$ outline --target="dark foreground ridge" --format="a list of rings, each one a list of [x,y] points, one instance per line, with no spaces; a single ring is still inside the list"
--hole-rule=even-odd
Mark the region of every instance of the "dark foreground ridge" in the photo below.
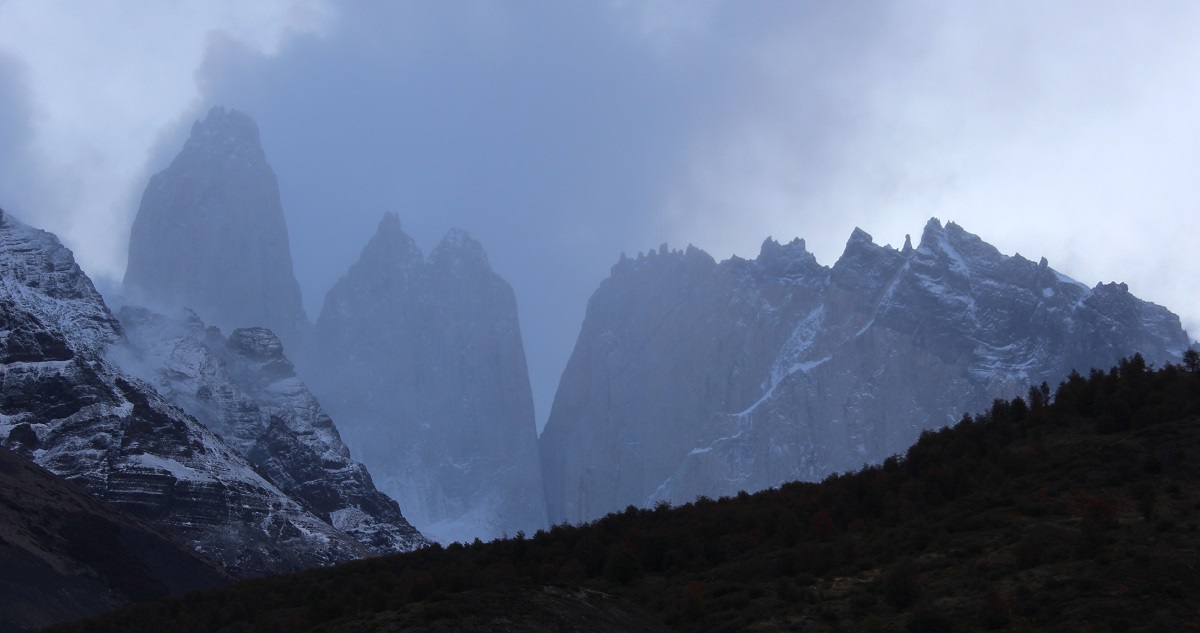
[[[925,432],[905,456],[816,483],[793,483],[765,492],[649,509],[630,508],[583,526],[563,526],[485,544],[434,546],[416,552],[258,580],[136,607],[53,631],[273,631],[625,630],[780,631],[922,631],[1035,630],[1176,631],[1195,623],[1195,597],[1200,591],[1200,365],[1191,351],[1184,365],[1150,369],[1139,355],[1086,377],[1074,372],[1053,394],[1045,384],[944,430]]]
[[[227,584],[231,579],[220,568],[142,522],[97,499],[19,455],[0,446],[0,570],[0,631],[5,633],[101,613],[126,604]]]

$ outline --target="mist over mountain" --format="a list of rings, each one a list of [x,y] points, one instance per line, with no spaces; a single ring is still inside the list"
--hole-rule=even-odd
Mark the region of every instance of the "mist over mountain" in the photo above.
[[[981,409],[997,397],[1010,397],[1041,381],[1056,384],[1072,370],[1109,366],[1121,357],[1139,351],[1150,363],[1177,362],[1190,343],[1175,314],[1132,296],[1124,284],[1101,284],[1089,289],[1039,262],[1007,256],[958,226],[930,220],[916,249],[907,242],[901,250],[875,245],[868,234],[856,229],[834,267],[820,266],[800,239],[783,245],[767,239],[757,260],[735,258],[719,263],[695,247],[623,258],[591,298],[577,344],[563,376],[540,444],[550,521],[584,521],[626,507],[765,489],[792,480],[813,481],[903,452],[923,430],[952,424],[963,411]]]
[[[193,126],[191,136],[176,159],[147,186],[130,238],[130,257],[123,300],[167,315],[190,308],[200,321],[233,333],[239,328],[265,327],[283,343],[322,402],[305,405],[316,420],[329,411],[355,454],[369,466],[381,488],[398,501],[406,516],[447,538],[492,537],[546,526],[529,377],[512,288],[493,272],[481,246],[462,231],[452,230],[426,259],[401,229],[396,215],[387,214],[356,265],[327,295],[316,342],[300,303],[276,180],[261,148],[255,123],[240,111],[215,108]],[[157,357],[146,377],[251,457],[272,413],[254,414],[244,380],[223,403],[183,392],[211,379],[224,386],[231,381],[210,375],[211,366],[223,362],[231,372],[227,345],[200,331],[181,334],[177,323],[172,333],[159,326],[131,328],[141,352]],[[127,312],[133,323],[150,323],[149,317]],[[165,352],[179,341],[191,351]]]
[[[386,214],[358,260],[328,293],[315,329],[316,359],[313,389],[333,416],[352,450],[371,470],[379,487],[398,500],[407,517],[423,532],[439,539],[458,540],[534,531],[546,526],[532,398],[513,291],[491,268],[481,245],[460,229],[451,230],[426,259],[403,229],[396,214]]]
[[[145,190],[130,234],[128,265],[124,279],[124,292],[132,301],[166,309],[189,307],[205,321],[229,332],[238,327],[265,326],[298,351],[306,350],[311,328],[304,311],[299,286],[294,276],[290,246],[276,176],[266,160],[255,121],[240,111],[213,107],[204,119],[196,122],[183,148],[167,168],[152,177]]]
[[[352,459],[333,422],[296,373],[278,338],[267,328],[241,328],[224,337],[216,327],[208,327],[190,310],[174,318],[133,306],[124,306],[117,312],[125,331],[124,346],[110,352],[110,357],[122,358],[125,366],[153,385],[161,394],[216,433],[287,494],[335,528],[359,541],[377,555],[411,550],[429,543],[405,519],[395,501],[377,490],[364,465]]]
[[[108,351],[122,341],[123,331],[69,251],[51,234],[27,226],[0,212],[0,348],[0,441],[4,446],[179,540],[238,576],[253,576],[340,562],[371,555],[374,551],[320,518],[303,503],[293,499],[211,431],[162,397],[152,386],[129,375],[108,358]]]
[[[352,535],[377,554],[411,549],[426,542],[405,519],[394,501],[376,490],[364,466],[352,460],[333,423],[283,354],[283,341],[292,355],[302,357],[311,349],[311,331],[292,270],[292,260],[277,181],[261,147],[256,122],[240,111],[215,108],[193,126],[189,140],[168,168],[150,179],[130,235],[130,252],[121,317],[129,328],[128,348],[122,359],[176,403],[225,439],[283,489],[336,528]],[[231,333],[227,340],[218,327]]]

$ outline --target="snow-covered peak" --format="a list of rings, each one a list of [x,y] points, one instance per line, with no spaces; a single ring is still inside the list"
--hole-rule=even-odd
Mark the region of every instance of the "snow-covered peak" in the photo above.
[[[5,213],[0,224],[0,378],[6,394],[0,419],[0,444],[19,451],[42,466],[151,523],[217,561],[235,575],[257,575],[349,560],[378,552],[283,491],[278,480],[254,467],[222,440],[117,363],[134,355],[120,340],[121,330],[91,283],[54,235],[28,227]],[[142,360],[164,359],[170,368],[197,366],[196,376],[214,373],[220,366],[195,340],[192,345],[174,345],[168,340]],[[132,312],[151,332],[193,332],[207,339],[209,331],[190,321],[169,329],[141,312]],[[181,390],[197,400],[215,401],[221,394],[181,375]]]
[[[98,352],[120,336],[120,325],[111,314],[91,281],[76,264],[72,252],[61,243],[55,235],[26,225],[0,209],[0,298],[12,300],[33,313],[45,324],[63,332],[72,348],[82,348]]]
[[[961,277],[968,277],[987,268],[990,275],[1002,275],[1001,269],[1010,258],[1002,254],[995,248],[976,235],[968,232],[954,222],[947,222],[943,228],[936,218],[931,218],[925,228],[919,245],[914,253],[924,266],[940,269]],[[1018,254],[1011,259],[1024,260]]]
[[[932,241],[936,240],[938,235],[943,233],[944,231],[943,225],[939,219],[935,217],[931,217],[927,222],[922,232],[920,243],[932,242]]]

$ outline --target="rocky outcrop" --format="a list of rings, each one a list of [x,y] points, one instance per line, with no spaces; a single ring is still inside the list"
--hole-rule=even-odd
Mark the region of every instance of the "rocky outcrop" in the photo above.
[[[404,518],[396,502],[376,489],[365,467],[352,459],[331,419],[297,375],[278,338],[266,328],[237,328],[227,339],[214,327],[207,327],[194,313],[186,312],[174,319],[140,307],[124,306],[118,313],[125,328],[127,345],[109,355],[120,358],[123,365],[155,386],[156,390],[218,434],[282,490],[328,524],[381,554],[408,551],[428,543]]]
[[[236,575],[259,575],[339,562],[373,554],[371,549],[322,520],[288,496],[209,430],[159,395],[151,386],[129,375],[107,359],[104,353],[121,338],[122,330],[71,255],[53,235],[25,226],[7,214],[0,216],[0,444],[189,545]]]
[[[315,393],[334,417],[353,452],[370,468],[379,487],[399,501],[407,517],[425,534],[445,540],[466,540],[532,531],[546,526],[531,393],[512,288],[492,271],[482,247],[462,231],[451,230],[426,260],[394,214],[387,214],[352,268],[329,292],[315,330],[319,372],[312,382]]]
[[[906,449],[924,429],[939,427],[990,404],[993,398],[1023,394],[1030,384],[1059,382],[1072,370],[1112,366],[1120,357],[1139,352],[1150,362],[1177,361],[1190,342],[1177,317],[1161,307],[1136,299],[1123,284],[1102,284],[1090,289],[1050,269],[1046,263],[1007,256],[956,225],[929,221],[917,249],[907,242],[901,250],[875,245],[868,234],[857,229],[833,268],[819,265],[800,239],[785,245],[767,239],[757,260],[732,259],[719,263],[698,249],[656,252],[619,262],[591,299],[577,344],[565,371],[540,442],[550,520],[584,521],[626,507],[763,489],[791,480],[818,480],[831,473],[854,469]]]
[[[181,152],[166,169],[153,176],[144,192],[130,236],[128,266],[124,280],[124,293],[134,302],[170,311],[178,307],[190,307],[209,323],[228,331],[240,327],[263,326],[277,333],[290,347],[307,349],[312,332],[302,306],[300,290],[293,273],[289,242],[276,176],[267,163],[254,121],[241,111],[213,108],[203,120],[196,122]]]

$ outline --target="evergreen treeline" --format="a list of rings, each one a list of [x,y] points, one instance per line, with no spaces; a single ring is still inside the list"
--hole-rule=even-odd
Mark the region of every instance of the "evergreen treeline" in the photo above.
[[[1200,623],[1195,597],[1200,594],[1200,364],[1192,351],[1182,366],[1148,367],[1139,354],[1108,370],[1072,375],[1053,392],[1046,384],[1031,388],[1025,398],[996,401],[988,412],[965,416],[954,426],[925,433],[906,455],[820,482],[791,484],[756,494],[707,499],[677,507],[629,508],[586,525],[564,525],[488,543],[457,544],[291,575],[248,581],[222,589],[137,606],[53,631],[320,631],[487,630],[479,624],[506,612],[519,621],[521,613],[549,608],[530,597],[546,591],[574,591],[580,600],[606,605],[615,602],[673,630],[738,631],[1178,630]],[[588,618],[586,609],[524,630],[557,630],[564,617]]]

